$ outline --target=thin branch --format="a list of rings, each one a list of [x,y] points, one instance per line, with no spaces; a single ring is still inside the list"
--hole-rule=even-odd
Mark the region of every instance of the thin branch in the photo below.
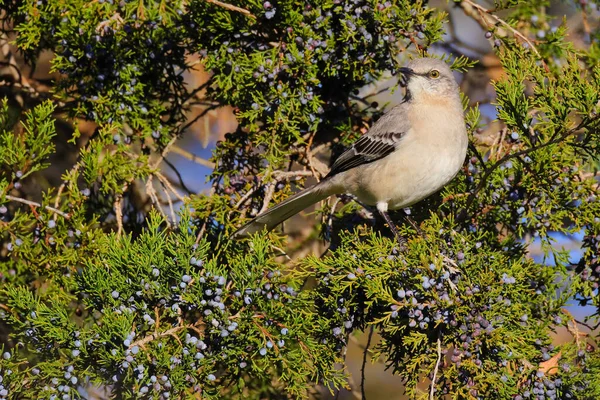
[[[487,182],[488,179],[494,171],[508,160],[532,153],[543,148],[560,143],[568,137],[576,133],[587,126],[598,118],[581,121],[575,128],[568,130],[558,137],[536,146],[505,155],[485,170],[485,172],[479,184],[473,192],[471,192],[465,206],[465,210],[471,206],[477,195],[483,188]]]
[[[21,71],[18,66],[11,62],[1,61],[0,62],[0,66],[5,66],[11,68],[15,71],[14,78],[19,82],[15,82],[20,84],[24,87],[30,87],[22,84],[23,80],[23,77]]]
[[[4,42],[1,47],[1,51],[5,59],[9,61],[5,62],[2,62],[2,64],[11,67],[13,71],[12,77],[20,84],[24,87],[30,87],[28,80],[24,77],[17,63],[14,55],[10,46],[10,42],[6,33],[2,32],[0,35],[0,37]]]
[[[266,211],[268,208],[269,204],[273,197],[275,191],[276,185],[275,183],[269,183],[267,187],[265,196],[263,201],[263,205],[261,209],[258,214],[259,215]]]
[[[180,134],[181,133],[183,132],[187,129],[196,123],[197,121],[216,109],[220,107],[220,105],[213,105],[208,107],[205,110],[199,114],[178,129]]]
[[[259,188],[253,188],[244,194],[240,199],[234,206],[233,209],[237,209],[247,201],[258,189]]]
[[[374,330],[373,326],[371,326],[370,329],[366,346],[363,353],[363,357],[361,369],[361,392],[362,400],[366,400],[365,385],[365,370],[368,350],[370,345]]]
[[[201,113],[193,119],[178,129],[178,132],[165,147],[161,153],[161,155],[158,160],[154,163],[153,168],[157,168],[160,163],[164,160],[166,161],[166,156],[172,148],[177,153],[185,157],[204,165],[211,167],[211,165],[205,164],[202,159],[196,159],[196,156],[192,155],[193,158],[189,158],[190,153],[185,152],[183,149],[177,148],[173,146],[176,141],[180,138],[184,131],[200,119],[215,109],[220,106],[217,104],[208,107]],[[205,86],[203,85],[195,90],[199,90]],[[187,189],[181,181],[182,186],[187,190]],[[169,166],[175,169],[172,165]],[[191,92],[195,94],[195,91]]]
[[[443,264],[451,274],[460,274],[460,271],[457,264],[451,259],[445,255],[442,255],[443,263]],[[454,292],[458,291],[457,290],[456,284],[450,279],[447,280],[447,281],[449,285]]]
[[[66,180],[62,182],[62,183],[58,190],[55,201],[54,206],[54,208],[58,209],[62,193],[66,187],[67,182]],[[81,166],[81,165],[78,161],[71,169],[69,173],[76,174]]]
[[[504,26],[508,30],[516,37],[527,43],[532,50],[541,61],[545,71],[549,73],[549,69],[533,42],[522,33],[515,29],[508,23],[494,14],[493,15],[493,10],[489,10],[482,6],[470,0],[461,0],[460,5],[466,15],[476,20],[484,29],[488,30],[497,24]],[[493,20],[495,23],[491,23]]]
[[[481,154],[474,144],[470,141],[468,146],[475,155],[479,162],[482,166],[485,165],[485,162]]]
[[[500,134],[498,138],[497,145],[498,147],[493,152],[495,143],[494,143],[490,149],[490,160],[492,156],[492,154],[497,161],[500,157],[503,150],[503,144],[505,140],[508,129],[507,127],[503,127],[505,128],[501,129]]]
[[[199,233],[198,234],[195,241],[195,244],[198,244],[203,236],[206,230],[207,226],[207,221],[211,218],[212,208],[209,204],[209,207],[207,211],[207,217],[204,221]],[[209,198],[213,196],[216,192],[215,185],[213,184],[209,193]]]
[[[211,83],[210,77],[208,80],[194,89],[190,91],[186,97],[181,100],[183,100],[183,104],[186,104],[190,99],[195,98],[202,100],[196,95],[200,92],[208,87]],[[200,59],[188,65],[189,69],[190,68],[201,62],[201,59]],[[212,103],[209,105],[217,105],[217,103]]]
[[[158,333],[156,332],[130,344],[129,349],[133,348],[133,347],[137,346],[141,347],[150,342],[158,338],[168,336],[172,336],[176,337],[179,342],[179,338],[174,334],[183,329],[188,328],[187,326],[178,326],[173,328],[172,328],[163,332]]]
[[[293,261],[292,259],[284,250],[277,246],[271,244],[270,246],[274,249],[280,252],[280,254],[274,254],[274,256],[281,256],[285,257],[288,261]]]
[[[266,189],[266,193],[262,208],[259,214],[266,210],[274,194],[275,188],[277,182],[290,180],[294,179],[298,179],[302,177],[308,177],[313,176],[312,172],[307,170],[295,171],[282,171],[279,170],[271,172],[271,176],[276,181],[265,185]],[[237,203],[233,207],[233,209],[238,209],[242,205],[255,193],[259,190],[262,186],[261,187],[253,188],[243,195]]]
[[[163,160],[173,171],[176,175],[181,186],[187,193],[189,195],[193,194],[194,192],[187,187],[184,182],[181,174],[177,168],[166,158],[163,158]]]
[[[578,320],[574,318],[572,318],[572,321],[576,322],[577,324],[581,325],[586,328],[593,332],[600,326],[600,323],[595,325],[592,325],[586,322]]]
[[[158,167],[163,160],[163,158],[164,160],[174,144],[180,137],[179,134],[175,135],[163,149],[159,158],[151,167],[154,169],[158,168]]]
[[[211,3],[229,10],[239,12],[251,18],[256,19],[256,16],[255,16],[249,11],[245,9],[226,3],[216,0],[204,0],[210,3]]]
[[[162,214],[164,218],[167,223],[168,227],[171,225],[168,217],[164,212],[159,201],[157,194],[153,186],[153,175],[150,175],[147,181],[145,186],[146,188],[146,194],[150,197],[151,201],[155,204],[157,210]]]
[[[316,132],[312,132],[314,133],[310,134],[308,142],[305,148],[305,156],[312,174],[319,182],[320,180],[313,165],[312,160],[313,157],[311,151],[312,144],[314,139],[315,135]]]
[[[7,87],[14,90],[14,88],[27,93],[33,98],[38,98],[45,99],[50,97],[48,93],[41,92],[32,86],[24,85],[20,83],[12,81],[8,81],[3,79],[0,82],[0,87]]]
[[[42,205],[39,203],[21,198],[9,195],[5,195],[6,198],[12,201],[18,202],[24,204],[34,207],[42,207]],[[63,217],[69,220],[70,216],[70,215],[56,208],[49,206],[43,206],[45,209],[52,212],[62,216]]]
[[[114,209],[116,217],[117,223],[117,237],[120,237],[122,233],[123,229],[123,224],[122,203],[122,195],[118,195],[114,203]]]
[[[433,373],[431,384],[429,399],[433,400],[435,399],[434,395],[437,376],[442,356],[441,341],[441,340],[438,335],[437,344],[437,359]]]
[[[333,221],[333,217],[335,212],[335,210],[338,204],[341,200],[341,198],[339,197],[337,197],[334,202],[329,213],[327,221],[327,225],[331,231],[333,229],[332,225]]]
[[[312,172],[307,170],[289,171],[284,171],[276,170],[278,171],[273,171],[271,175],[278,181],[285,180],[298,179],[302,177],[309,177],[314,176]]]
[[[173,224],[177,222],[176,216],[172,200],[169,191],[171,191],[182,203],[184,200],[174,189],[168,180],[159,172],[155,172],[154,175],[156,176],[163,187],[166,195],[167,201],[171,215],[172,220]],[[168,227],[172,225],[171,224],[161,208],[157,205],[159,209],[164,216]]]
[[[105,29],[106,27],[110,27],[110,25],[114,23],[117,28],[119,28],[123,25],[124,21],[122,17],[121,17],[119,13],[114,13],[116,14],[112,16],[108,19],[100,22],[96,27],[96,32],[99,33],[102,37],[105,33]]]
[[[179,201],[184,202],[184,198],[178,193],[175,190],[171,184],[166,177],[159,172],[155,172],[154,174],[159,180],[161,182],[165,185],[165,189],[167,189],[171,191]]]
[[[210,168],[212,169],[216,168],[214,163],[210,161],[200,157],[190,152],[179,147],[173,146],[173,148],[171,149],[173,153],[180,155],[189,160],[199,164]]]
[[[157,176],[163,187],[167,195],[167,200],[169,207],[173,223],[176,223],[176,216],[174,210],[173,203],[171,199],[171,197],[168,193],[168,190],[165,184],[161,178],[157,175]],[[167,224],[170,225],[170,224],[167,218]]]

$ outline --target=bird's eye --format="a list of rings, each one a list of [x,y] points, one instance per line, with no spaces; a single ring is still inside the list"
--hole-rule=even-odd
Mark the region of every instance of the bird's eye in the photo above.
[[[436,79],[440,77],[440,74],[438,70],[431,70],[428,75],[429,75],[430,78]]]

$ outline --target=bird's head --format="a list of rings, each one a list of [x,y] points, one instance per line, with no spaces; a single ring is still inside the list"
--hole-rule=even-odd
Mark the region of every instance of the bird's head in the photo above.
[[[438,59],[430,58],[420,58],[410,61],[406,67],[400,68],[400,72],[403,74],[407,92],[408,99],[418,99],[425,96],[456,96],[458,93],[458,85],[448,65],[444,62]]]

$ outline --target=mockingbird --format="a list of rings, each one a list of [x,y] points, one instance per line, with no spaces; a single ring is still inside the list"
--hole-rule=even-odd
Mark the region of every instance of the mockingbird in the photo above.
[[[442,61],[430,58],[421,58],[410,61],[406,68],[400,68],[406,82],[406,95],[402,102],[380,118],[365,135],[360,138],[334,162],[328,175],[316,185],[303,190],[259,215],[234,233],[233,238],[244,237],[266,228],[270,230],[282,222],[311,205],[335,194],[351,193],[362,203],[375,206],[398,240],[403,242],[386,211],[403,208],[412,205],[438,191],[454,177],[462,166],[466,155],[468,140],[458,86],[449,67]]]

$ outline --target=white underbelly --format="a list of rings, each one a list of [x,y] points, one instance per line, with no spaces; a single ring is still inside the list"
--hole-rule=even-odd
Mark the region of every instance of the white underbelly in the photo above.
[[[364,166],[357,175],[358,183],[351,192],[362,202],[371,205],[386,201],[389,209],[400,209],[411,205],[435,193],[452,180],[462,166],[466,149],[457,148],[451,149],[445,148],[430,149],[427,153],[417,145],[403,147],[402,151],[393,153],[386,157]]]

